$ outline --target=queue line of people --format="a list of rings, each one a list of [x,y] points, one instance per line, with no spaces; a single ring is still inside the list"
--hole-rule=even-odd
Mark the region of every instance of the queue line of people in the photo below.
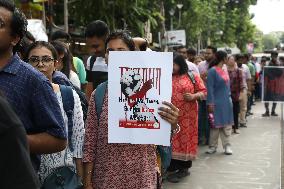
[[[45,185],[48,177],[61,167],[68,166],[83,182],[82,188],[88,189],[95,188],[161,188],[162,184],[161,170],[157,160],[157,147],[152,145],[108,144],[108,96],[106,92],[103,98],[102,113],[99,118],[96,111],[95,89],[101,83],[107,80],[107,59],[110,51],[123,51],[148,50],[147,41],[142,38],[132,38],[127,31],[110,32],[107,25],[101,21],[94,21],[87,26],[85,34],[87,45],[91,56],[87,59],[86,72],[82,62],[79,58],[73,57],[68,44],[70,37],[63,32],[56,32],[49,42],[36,41],[26,34],[27,21],[24,16],[10,1],[0,0],[0,55],[0,90],[22,122],[27,134],[27,139],[34,171],[38,174],[39,182],[33,177],[25,178],[28,188],[38,188]],[[219,136],[220,136],[225,155],[232,155],[230,136],[233,133],[239,134],[239,127],[246,127],[246,117],[252,115],[251,108],[253,101],[254,86],[258,76],[257,68],[249,55],[228,56],[225,51],[217,51],[216,47],[208,46],[204,56],[198,55],[194,49],[180,46],[174,54],[173,61],[173,91],[172,102],[164,102],[165,107],[159,109],[161,118],[169,122],[173,133],[172,138],[172,151],[171,162],[167,170],[167,179],[171,182],[177,182],[190,174],[189,169],[198,152],[198,144],[204,143],[210,145],[206,153],[212,154],[217,151]],[[81,94],[78,89],[86,93],[86,97],[89,102],[89,108],[85,122],[84,109]],[[71,91],[72,111],[66,111],[66,103],[64,99],[66,91]],[[271,115],[276,116],[274,103]]]
[[[101,118],[99,125],[96,118],[94,92],[90,95],[89,109],[85,127],[83,117],[83,112],[79,96],[72,86],[78,83],[71,82],[68,76],[71,72],[70,66],[73,59],[69,57],[68,48],[63,42],[53,41],[52,43],[39,41],[29,44],[22,57],[26,62],[20,59],[17,52],[17,46],[25,35],[27,27],[27,21],[24,15],[10,1],[0,0],[0,17],[1,21],[0,34],[1,47],[0,66],[0,88],[1,92],[22,122],[27,134],[27,138],[33,165],[33,171],[37,173],[40,180],[39,184],[36,177],[26,177],[19,183],[14,181],[13,185],[18,187],[37,188],[50,186],[50,175],[56,175],[59,167],[67,167],[83,181],[83,188],[161,188],[161,179],[157,161],[156,146],[150,145],[108,144],[107,139],[107,92],[105,98]],[[109,51],[116,50],[132,51],[136,50],[133,38],[125,31],[118,31],[108,34],[103,43],[91,46],[96,49],[100,48],[105,53],[103,57],[108,56]],[[173,134],[179,128],[177,121],[179,109],[169,102],[163,102],[164,106],[159,108],[160,117],[170,123]],[[73,110],[66,111],[64,96],[69,96],[71,91],[72,98],[68,97],[69,103],[73,101]],[[60,84],[64,80],[69,81],[68,86]],[[16,188],[11,185],[1,182],[5,187]],[[59,84],[54,83],[54,73],[58,79]],[[12,176],[12,170],[4,174]],[[51,184],[67,184],[61,181]],[[100,31],[100,28],[93,27],[92,30]],[[98,26],[99,21],[93,25]],[[8,165],[8,162],[1,162]]]

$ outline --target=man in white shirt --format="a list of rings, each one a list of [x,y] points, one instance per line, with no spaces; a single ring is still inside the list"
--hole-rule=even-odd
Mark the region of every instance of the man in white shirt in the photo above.
[[[90,23],[87,27],[85,33],[86,40],[86,44],[88,49],[88,51],[91,56],[88,58],[86,66],[86,74],[87,72],[86,78],[88,82],[86,90],[86,94],[87,100],[89,100],[92,92],[94,91],[99,84],[107,80],[108,72],[107,65],[105,62],[105,41],[107,37],[109,34],[109,29],[106,23],[102,21],[98,20],[95,21]]]
[[[187,58],[188,58],[187,55],[187,50],[185,46],[181,46],[177,47],[177,51],[176,49],[177,53],[178,53],[183,56],[186,61],[188,65],[189,70],[194,72],[195,73],[199,75],[199,71],[197,66],[193,63],[188,61]]]

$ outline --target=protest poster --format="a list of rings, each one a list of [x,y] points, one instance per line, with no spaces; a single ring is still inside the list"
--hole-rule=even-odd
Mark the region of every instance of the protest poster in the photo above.
[[[262,86],[262,101],[267,102],[284,102],[284,67],[279,67],[265,66],[263,71]]]
[[[163,101],[171,102],[172,90],[172,81],[173,59],[172,53],[162,52],[149,52],[135,51],[121,52],[115,51],[109,53],[108,62],[108,142],[111,143],[151,144],[169,146],[170,144],[170,132],[171,128],[170,124],[163,120],[161,118],[158,113],[158,107],[161,107]]]

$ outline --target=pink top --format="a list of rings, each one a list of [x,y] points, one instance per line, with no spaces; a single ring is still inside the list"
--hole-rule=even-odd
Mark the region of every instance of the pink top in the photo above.
[[[83,162],[94,162],[93,188],[98,189],[124,189],[129,188],[134,189],[149,188],[157,188],[157,172],[156,149],[154,145],[143,145],[121,144],[108,144],[108,97],[107,92],[104,100],[99,126],[98,123],[95,105],[94,95],[94,91],[91,97],[86,125],[86,131],[83,155]]]

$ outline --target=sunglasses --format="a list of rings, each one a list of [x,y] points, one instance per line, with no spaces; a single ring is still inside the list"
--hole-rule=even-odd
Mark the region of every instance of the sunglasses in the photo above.
[[[49,66],[53,61],[54,63],[54,58],[53,58],[49,56],[43,56],[41,57],[37,56],[33,56],[28,59],[28,60],[31,65],[35,67],[37,67],[38,66],[40,62],[45,66]]]

